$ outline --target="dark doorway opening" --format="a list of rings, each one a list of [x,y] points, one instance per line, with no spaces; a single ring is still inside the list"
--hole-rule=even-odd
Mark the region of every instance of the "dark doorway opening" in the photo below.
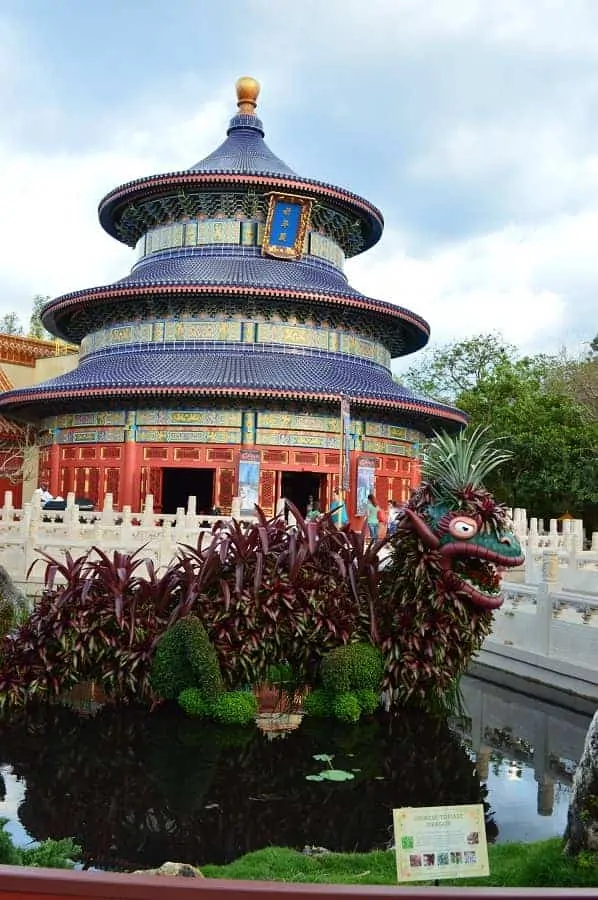
[[[308,505],[311,499],[312,503],[317,503],[321,510],[324,497],[323,484],[323,476],[317,473],[303,472],[283,472],[281,476],[281,496],[290,501],[297,507],[303,516],[307,515]]]
[[[203,468],[164,468],[162,484],[162,512],[166,514],[174,514],[179,507],[187,508],[188,496],[195,496],[197,513],[209,513],[213,507],[214,495],[215,469]]]

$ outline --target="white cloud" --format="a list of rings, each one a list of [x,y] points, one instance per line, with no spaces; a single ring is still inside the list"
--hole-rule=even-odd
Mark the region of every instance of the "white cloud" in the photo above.
[[[389,232],[377,249],[351,262],[348,267],[353,284],[368,295],[398,303],[420,314],[432,324],[432,338],[440,343],[498,330],[509,341],[529,351],[556,350],[563,344],[573,345],[594,334],[596,327],[594,288],[596,269],[594,244],[598,226],[598,212],[589,212],[575,216],[562,216],[547,222],[541,227],[510,226],[494,232],[442,247],[426,256],[418,257],[408,254],[405,235]]]
[[[232,83],[243,68],[263,79],[267,130],[283,139],[271,144],[293,167],[297,155],[318,178],[320,143],[336,146],[348,189],[380,180],[384,215],[404,230],[387,229],[380,247],[349,264],[352,282],[367,293],[414,309],[431,322],[434,339],[442,341],[497,329],[516,344],[553,350],[565,339],[579,340],[596,330],[592,296],[598,273],[594,249],[598,222],[598,135],[592,111],[598,94],[598,80],[591,65],[598,47],[598,5],[592,0],[454,0],[369,0],[308,0],[285,9],[284,17],[273,16],[270,0],[256,0],[243,26],[244,62],[219,48],[217,79],[207,60],[185,58],[184,69],[160,70],[157,62],[127,109],[108,109],[97,96],[83,128],[67,117],[48,71],[41,71],[35,60],[52,57],[35,52],[44,35],[25,34],[0,18],[0,102],[5,98],[11,125],[0,137],[0,185],[5,213],[1,220],[0,312],[25,308],[34,293],[57,294],[115,280],[128,272],[134,255],[102,232],[97,220],[97,203],[106,192],[130,178],[189,166],[218,146],[233,108]],[[434,231],[442,199],[443,228]],[[427,201],[416,209],[420,191]],[[316,134],[310,115],[321,124]]]
[[[30,301],[36,293],[55,295],[112,281],[127,274],[134,261],[133,252],[106,235],[98,223],[97,206],[103,196],[119,184],[141,176],[188,167],[212,150],[223,139],[223,125],[230,113],[230,104],[221,99],[222,92],[216,87],[197,111],[185,92],[180,109],[171,104],[141,106],[134,118],[105,117],[102,142],[71,152],[32,147],[18,149],[0,138],[0,192],[5,213],[0,219],[0,245],[3,249],[0,281],[0,312],[19,311],[23,323],[27,325]]]

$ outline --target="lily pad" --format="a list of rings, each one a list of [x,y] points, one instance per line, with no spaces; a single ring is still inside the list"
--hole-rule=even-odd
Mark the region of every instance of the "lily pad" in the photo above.
[[[321,775],[321,779],[338,782],[350,780],[354,779],[355,777],[353,773],[343,770],[330,769],[322,772]]]
[[[312,781],[320,782],[324,780],[321,774],[311,774],[313,775],[309,775],[305,776],[305,780]]]
[[[332,755],[326,754],[317,754],[313,756],[313,759],[317,761],[330,763],[333,759],[334,758]]]

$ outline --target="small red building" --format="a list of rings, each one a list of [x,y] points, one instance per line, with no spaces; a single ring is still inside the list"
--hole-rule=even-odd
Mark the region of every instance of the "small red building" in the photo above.
[[[305,509],[311,497],[326,509],[335,486],[345,490],[350,513],[360,512],[368,491],[374,490],[379,500],[404,500],[418,479],[418,450],[421,439],[436,429],[462,427],[463,413],[411,393],[392,379],[390,359],[419,350],[429,339],[428,323],[407,309],[362,295],[349,285],[343,270],[344,260],[372,247],[382,235],[383,215],[370,203],[343,188],[299,176],[269,150],[255,109],[259,85],[246,77],[237,83],[238,108],[220,148],[187,170],[139,179],[114,189],[99,205],[100,224],[110,235],[136,249],[132,271],[116,283],[64,295],[48,303],[42,316],[45,327],[62,339],[81,344],[78,368],[38,385],[14,389],[0,396],[0,414],[40,426],[40,474],[54,494],[88,496],[100,504],[110,491],[116,505],[139,509],[146,494],[154,494],[156,510],[173,512],[194,494],[198,510],[230,511],[235,495],[248,510],[257,501],[270,514],[283,496]]]

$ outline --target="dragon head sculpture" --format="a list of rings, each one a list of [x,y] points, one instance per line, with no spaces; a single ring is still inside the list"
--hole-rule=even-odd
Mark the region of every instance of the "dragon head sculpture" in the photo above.
[[[441,564],[441,580],[447,590],[461,595],[473,604],[486,610],[492,610],[501,606],[503,601],[500,592],[500,569],[520,566],[524,560],[519,542],[508,526],[504,511],[486,491],[469,487],[454,495],[453,502],[431,502],[418,511],[413,499],[404,511],[410,525],[426,547],[438,554]]]
[[[519,542],[511,529],[506,510],[482,485],[486,475],[509,457],[508,453],[496,448],[479,429],[470,434],[463,432],[455,436],[437,435],[426,448],[422,483],[405,506],[395,535],[392,539],[389,563],[384,573],[380,621],[381,645],[387,656],[385,687],[390,705],[402,705],[408,701],[431,709],[430,697],[440,697],[466,668],[469,661],[491,629],[492,611],[501,606],[500,570],[521,565],[524,560]]]

